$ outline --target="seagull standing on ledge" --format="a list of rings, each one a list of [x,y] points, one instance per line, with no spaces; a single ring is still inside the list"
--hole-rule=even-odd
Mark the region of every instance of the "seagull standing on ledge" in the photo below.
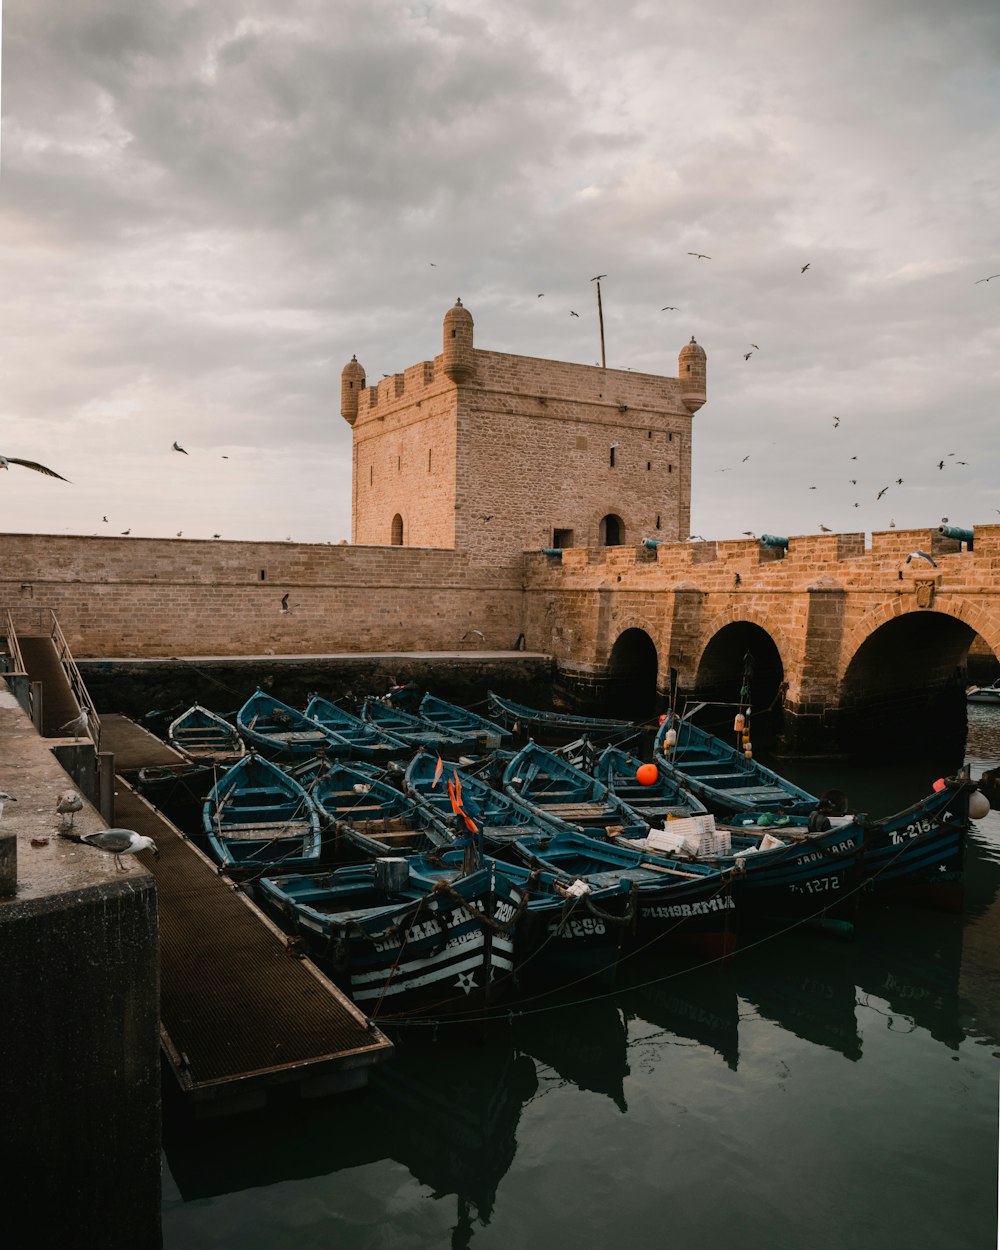
[[[65,481],[69,481],[49,468],[39,463],[23,459],[12,457],[7,457],[0,455],[0,469],[7,470],[11,464],[22,466],[59,479]]]
[[[89,722],[88,718],[90,709],[86,706],[82,706],[79,715],[58,728],[61,730],[72,730],[74,738],[78,738],[82,735],[89,733]]]
[[[76,812],[82,810],[83,802],[78,792],[71,788],[60,793],[57,798],[56,809],[61,818],[61,829],[72,828]],[[66,819],[67,815],[69,818],[68,825]]]
[[[116,867],[119,871],[128,872],[128,868],[121,863],[121,855],[133,855],[146,850],[152,851],[154,859],[159,859],[159,853],[154,842],[151,838],[126,829],[112,828],[100,833],[81,835],[74,840],[96,847],[113,855],[115,859]]]
[[[930,554],[918,549],[911,552],[906,558],[906,563],[909,564],[913,558],[921,558],[930,563],[933,567],[937,567],[937,564]]]

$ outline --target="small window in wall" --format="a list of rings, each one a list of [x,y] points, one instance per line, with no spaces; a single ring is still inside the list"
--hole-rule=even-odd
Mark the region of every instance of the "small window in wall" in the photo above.
[[[652,466],[651,462],[647,462],[647,471],[651,471]]]
[[[598,537],[599,545],[606,546],[614,546],[623,545],[625,541],[625,527],[621,518],[613,514],[609,514],[600,521]]]
[[[557,529],[553,529],[553,539],[552,544],[553,548],[569,548],[573,546],[574,532],[572,529]]]
[[[428,472],[431,472],[432,466],[432,449],[428,449],[428,459],[427,466]]]
[[[397,472],[401,472],[401,457],[397,455]]]
[[[373,483],[373,465],[370,465],[370,485],[374,484]]]
[[[616,462],[616,447],[612,446],[610,449],[610,459],[609,463],[611,468],[615,468]]]
[[[668,441],[672,443],[673,437],[673,432],[671,431],[672,432],[668,432]]]
[[[403,545],[403,521],[401,515],[397,514],[393,517],[391,528],[391,545]]]
[[[672,464],[668,464],[668,474],[671,474],[673,471],[673,466]]]
[[[259,572],[259,581],[266,581],[266,570],[262,568]]]
[[[655,527],[658,531],[661,527],[661,518],[660,514],[657,514],[655,522]]]

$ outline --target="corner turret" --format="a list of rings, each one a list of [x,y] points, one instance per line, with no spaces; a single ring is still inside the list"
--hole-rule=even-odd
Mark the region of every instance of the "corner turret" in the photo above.
[[[445,315],[443,329],[443,359],[445,374],[456,383],[467,381],[473,377],[475,369],[473,345],[473,319],[471,313],[463,306],[460,297]]]
[[[364,368],[357,360],[355,355],[342,371],[341,398],[341,416],[353,427],[358,414],[358,403],[360,392],[366,385],[366,376]]]
[[[692,336],[690,343],[681,349],[678,359],[678,370],[681,383],[682,401],[690,413],[695,413],[706,401],[706,353]]]

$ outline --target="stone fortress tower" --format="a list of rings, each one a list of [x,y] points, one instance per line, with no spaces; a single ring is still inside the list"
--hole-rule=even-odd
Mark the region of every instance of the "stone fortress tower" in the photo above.
[[[680,351],[676,378],[486,351],[474,347],[473,317],[459,300],[444,316],[442,354],[368,387],[363,366],[354,357],[342,371],[341,413],[353,428],[352,541],[358,545],[399,545],[466,550],[479,561],[504,560],[526,549],[634,544],[645,538],[675,541],[689,538],[692,417],[706,399],[706,353],[693,339]]]

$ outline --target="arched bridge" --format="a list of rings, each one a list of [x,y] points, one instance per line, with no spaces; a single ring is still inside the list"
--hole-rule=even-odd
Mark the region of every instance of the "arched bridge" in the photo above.
[[[667,692],[672,667],[686,696],[736,703],[747,656],[751,656],[753,707],[782,707],[785,745],[803,753],[866,749],[903,734],[910,744],[931,724],[964,723],[968,649],[978,634],[995,656],[1000,656],[1000,524],[975,528],[974,542],[948,536],[936,529],[876,532],[867,548],[863,533],[791,537],[786,547],[769,547],[754,539],[563,551],[560,558],[542,554],[527,557],[526,612],[531,638],[556,656],[562,682],[574,691],[642,713]]]

